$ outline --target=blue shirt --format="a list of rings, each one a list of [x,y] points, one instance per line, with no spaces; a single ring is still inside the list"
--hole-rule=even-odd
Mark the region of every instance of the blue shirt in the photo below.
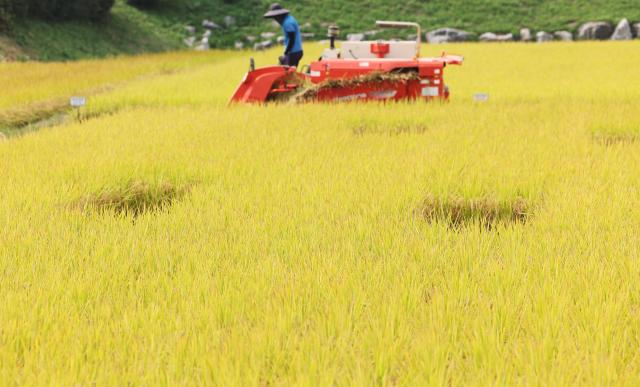
[[[302,51],[302,39],[299,25],[296,19],[292,15],[287,15],[283,22],[282,26],[282,30],[284,34],[285,40],[285,47],[289,46],[289,33],[295,33],[295,41],[292,49],[289,53],[296,53]]]

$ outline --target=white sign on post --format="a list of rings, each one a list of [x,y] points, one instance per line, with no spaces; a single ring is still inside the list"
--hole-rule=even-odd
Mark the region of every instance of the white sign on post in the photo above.
[[[489,94],[485,93],[475,93],[473,97],[474,101],[479,102],[487,102],[489,99]]]
[[[75,108],[77,108],[82,107],[86,105],[86,97],[76,96],[70,98],[70,105]]]
[[[77,114],[77,120],[82,123],[81,108],[85,106],[86,106],[86,97],[80,96],[75,96],[70,98],[70,105],[76,110]]]

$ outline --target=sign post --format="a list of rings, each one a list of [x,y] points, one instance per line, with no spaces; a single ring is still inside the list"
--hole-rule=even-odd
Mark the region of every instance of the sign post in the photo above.
[[[81,120],[80,109],[85,106],[87,102],[86,97],[80,96],[75,96],[70,98],[70,106],[75,109],[76,109],[77,113],[77,118],[79,122],[83,121]]]
[[[473,97],[474,101],[479,102],[487,102],[489,99],[489,94],[487,93],[475,93]]]

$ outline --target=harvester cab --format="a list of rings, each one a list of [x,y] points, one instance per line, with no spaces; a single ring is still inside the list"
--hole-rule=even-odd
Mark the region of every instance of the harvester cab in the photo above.
[[[375,24],[380,28],[416,28],[416,41],[343,41],[340,48],[336,48],[336,41],[340,34],[338,26],[329,27],[328,36],[330,40],[330,47],[324,51],[321,57],[309,65],[304,72],[298,72],[295,67],[277,66],[259,68],[251,67],[232,97],[230,102],[263,103],[271,101],[297,101],[302,102],[325,101],[349,101],[439,99],[447,99],[450,95],[443,78],[444,68],[448,65],[460,65],[464,61],[461,56],[443,54],[439,57],[427,58],[420,57],[421,43],[421,29],[418,23],[387,21],[379,21]]]

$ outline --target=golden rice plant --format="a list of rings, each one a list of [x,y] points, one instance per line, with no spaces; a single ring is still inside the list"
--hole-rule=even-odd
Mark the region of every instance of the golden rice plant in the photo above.
[[[0,104],[0,111],[64,97],[68,93],[111,85],[92,95],[81,122],[71,119],[0,143],[0,384],[33,385],[632,385],[640,384],[640,290],[638,256],[640,249],[640,185],[638,140],[608,144],[597,137],[635,136],[640,109],[640,54],[634,42],[468,45],[425,47],[424,53],[447,51],[466,55],[464,67],[447,66],[445,78],[452,95],[449,103],[325,104],[227,106],[228,99],[245,72],[251,53],[175,54],[71,64],[9,64],[21,90]],[[84,83],[67,84],[66,68],[101,69]],[[255,54],[258,65],[276,63],[278,51]],[[159,74],[163,57],[181,71]],[[488,102],[474,102],[473,93],[488,93]],[[312,45],[307,58],[315,58],[322,47]]]

